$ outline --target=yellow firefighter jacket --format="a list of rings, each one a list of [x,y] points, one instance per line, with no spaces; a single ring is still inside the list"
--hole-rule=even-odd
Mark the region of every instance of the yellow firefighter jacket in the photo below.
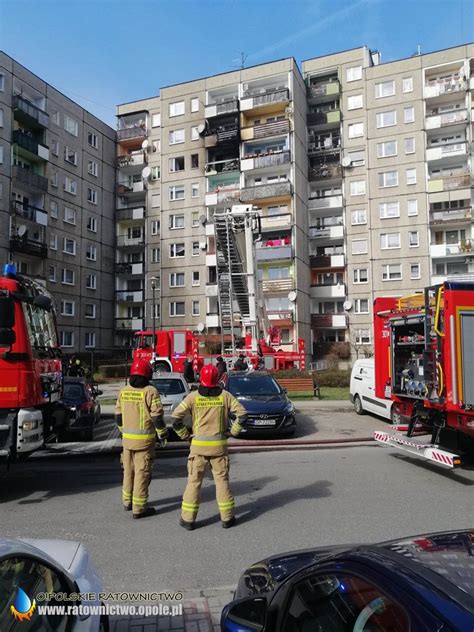
[[[145,450],[155,444],[157,432],[160,436],[166,433],[166,426],[163,421],[163,408],[158,392],[155,387],[149,385],[143,388],[135,388],[131,386],[124,386],[119,393],[115,409],[115,415],[122,415],[122,425],[119,429],[122,435],[123,447],[132,450]],[[159,418],[156,427],[151,419]]]

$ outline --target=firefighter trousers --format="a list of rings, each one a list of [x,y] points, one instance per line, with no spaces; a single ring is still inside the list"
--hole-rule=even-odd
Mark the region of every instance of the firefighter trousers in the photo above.
[[[227,455],[213,456],[190,455],[188,459],[188,479],[186,488],[183,495],[182,508],[182,519],[187,522],[194,522],[198,512],[200,494],[203,478],[209,464],[213,475],[216,489],[216,497],[221,519],[226,522],[233,517],[235,503],[229,487],[229,458]]]
[[[123,472],[123,488],[122,492],[123,504],[127,507],[132,506],[133,513],[136,514],[143,512],[147,508],[148,498],[148,491],[151,480],[155,453],[155,444],[143,450],[130,450],[124,447],[122,456]]]

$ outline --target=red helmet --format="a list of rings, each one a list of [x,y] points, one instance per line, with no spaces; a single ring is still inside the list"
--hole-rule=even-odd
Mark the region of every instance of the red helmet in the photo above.
[[[130,374],[131,376],[135,375],[144,377],[150,379],[152,376],[153,371],[149,361],[143,358],[141,358],[134,361],[131,367]]]
[[[200,373],[200,382],[202,386],[207,387],[214,387],[218,385],[218,370],[216,366],[212,364],[208,364],[203,367]]]

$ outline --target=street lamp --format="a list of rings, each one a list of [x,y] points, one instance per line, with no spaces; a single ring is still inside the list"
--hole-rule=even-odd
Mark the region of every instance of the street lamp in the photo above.
[[[152,362],[154,363],[156,359],[156,345],[157,341],[156,332],[156,305],[155,294],[157,287],[157,283],[158,279],[155,277],[151,277],[150,282],[151,280],[152,298],[152,309],[153,331],[153,343]]]

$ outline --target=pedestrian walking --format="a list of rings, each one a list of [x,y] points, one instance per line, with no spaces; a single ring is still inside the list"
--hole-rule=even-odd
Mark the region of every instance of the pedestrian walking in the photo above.
[[[152,376],[152,369],[150,363],[143,358],[132,363],[129,381],[129,385],[124,387],[120,390],[115,409],[115,419],[122,436],[123,448],[122,460],[123,466],[123,484],[122,497],[125,511],[132,511],[133,518],[139,519],[154,515],[156,510],[148,506],[148,492],[151,479],[155,454],[155,447],[157,438],[162,448],[166,446],[168,435],[168,431],[163,420],[163,408],[157,389],[148,382]]]
[[[244,429],[247,416],[245,408],[227,391],[218,386],[218,370],[216,366],[209,364],[204,366],[201,372],[201,382],[198,390],[191,393],[181,402],[172,414],[174,430],[182,440],[191,440],[190,454],[188,460],[188,481],[183,495],[180,525],[189,531],[194,529],[199,506],[200,491],[207,466],[211,467],[216,489],[216,497],[223,528],[229,528],[235,525],[234,508],[234,499],[229,488],[229,462],[227,444],[227,427],[229,415],[233,415],[234,419],[229,432],[235,436]],[[182,421],[189,413],[192,417],[192,433]]]

